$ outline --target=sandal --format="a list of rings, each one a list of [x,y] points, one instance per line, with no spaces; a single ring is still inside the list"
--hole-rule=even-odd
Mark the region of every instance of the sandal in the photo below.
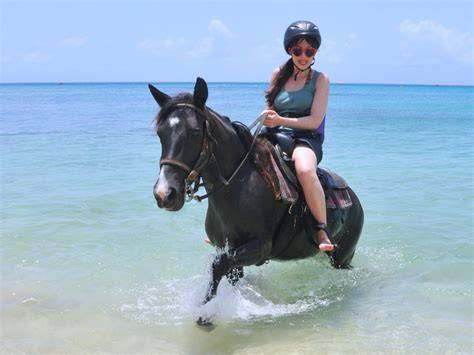
[[[317,244],[317,248],[321,251],[328,252],[333,252],[338,248],[337,244],[333,243],[332,243],[330,235],[327,229],[327,225],[324,223],[314,224],[318,234],[321,229],[325,232],[330,244],[326,242],[322,243],[319,242],[319,236],[317,235],[316,234],[313,238],[314,242]],[[322,245],[326,245],[329,247],[323,247],[321,250],[320,246]]]

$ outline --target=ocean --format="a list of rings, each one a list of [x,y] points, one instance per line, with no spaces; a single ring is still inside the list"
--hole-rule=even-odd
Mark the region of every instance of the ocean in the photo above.
[[[216,329],[208,333],[196,327],[214,250],[203,242],[206,202],[190,202],[178,213],[158,209],[151,190],[159,174],[160,143],[154,132],[153,119],[158,109],[145,83],[63,84],[0,84],[1,149],[1,352],[6,353],[71,353],[102,352],[188,354],[248,354],[349,352],[472,353],[474,329],[473,147],[474,87],[332,84],[326,122],[323,165],[341,174],[359,197],[365,212],[365,225],[350,270],[333,270],[324,255],[300,261],[278,262],[247,268],[244,279],[234,288],[223,279],[217,296],[206,308],[215,314]],[[234,120],[250,123],[264,108],[264,83],[209,83],[208,106]],[[171,95],[193,89],[193,83],[155,83],[158,88]]]

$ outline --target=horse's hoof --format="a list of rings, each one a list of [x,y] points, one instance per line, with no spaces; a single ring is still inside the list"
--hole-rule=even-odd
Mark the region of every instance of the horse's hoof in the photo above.
[[[214,330],[216,326],[212,323],[210,319],[208,318],[199,317],[199,318],[196,322],[196,323],[202,330],[210,332],[210,331]]]

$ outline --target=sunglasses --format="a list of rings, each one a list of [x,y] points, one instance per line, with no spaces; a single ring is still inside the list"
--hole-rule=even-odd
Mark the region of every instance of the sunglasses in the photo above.
[[[290,53],[295,56],[298,57],[302,55],[304,53],[306,57],[313,57],[316,53],[316,49],[311,47],[302,48],[301,46],[295,45],[290,49]]]

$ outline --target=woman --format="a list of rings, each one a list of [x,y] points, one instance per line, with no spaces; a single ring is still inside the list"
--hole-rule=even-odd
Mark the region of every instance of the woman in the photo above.
[[[318,27],[309,21],[298,21],[293,23],[287,28],[284,38],[284,48],[291,57],[288,61],[274,71],[266,95],[268,109],[263,111],[266,115],[264,125],[290,135],[295,138],[295,147],[292,157],[295,163],[296,173],[303,190],[308,205],[314,217],[318,223],[318,231],[315,240],[320,251],[334,251],[334,246],[329,239],[326,228],[326,208],[324,192],[316,173],[317,164],[322,160],[322,145],[324,138],[325,115],[327,106],[329,90],[329,80],[326,74],[310,69],[314,62],[314,58],[321,43],[321,37]]]

